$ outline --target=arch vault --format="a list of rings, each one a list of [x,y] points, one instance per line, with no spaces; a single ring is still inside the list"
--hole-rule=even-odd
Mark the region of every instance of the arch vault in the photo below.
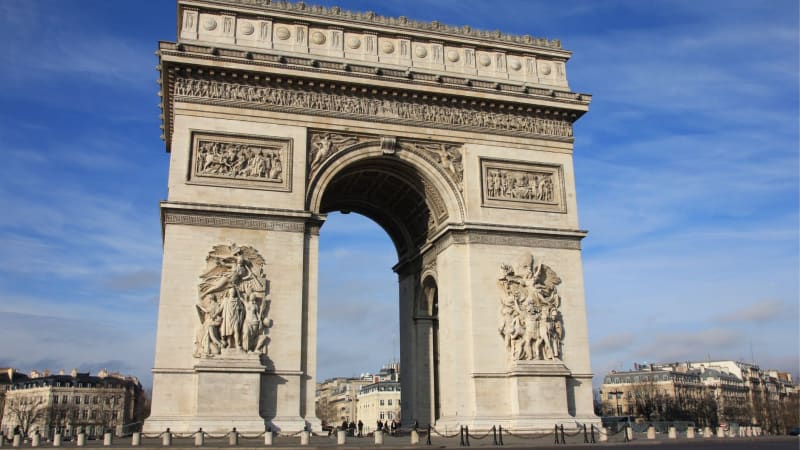
[[[572,123],[588,110],[590,96],[569,90],[564,65],[570,54],[557,41],[506,35],[292,3],[239,0],[178,0],[178,41],[159,46],[164,140],[170,153],[169,198],[161,204],[164,250],[151,417],[145,422],[145,431],[227,431],[260,432],[269,427],[288,432],[321,427],[315,413],[318,234],[329,211],[357,212],[374,220],[387,232],[396,246],[400,305],[402,419],[406,424],[467,425],[478,431],[498,424],[512,430],[549,430],[554,423],[594,422],[580,249],[585,232],[578,228],[572,157]]]

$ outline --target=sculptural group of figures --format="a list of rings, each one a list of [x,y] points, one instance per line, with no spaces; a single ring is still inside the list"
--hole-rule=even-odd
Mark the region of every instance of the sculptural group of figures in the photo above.
[[[243,352],[266,354],[269,339],[267,333],[273,322],[267,316],[269,302],[266,298],[267,290],[267,281],[264,272],[264,259],[251,247],[239,247],[234,244],[215,246],[207,258],[208,269],[201,276],[201,282],[199,286],[199,301],[196,308],[200,322],[195,338],[194,357],[212,357],[221,353],[223,349],[233,349]]]
[[[551,174],[533,173],[519,171],[499,170],[488,170],[487,183],[488,194],[490,198],[521,200],[530,200],[544,202],[553,202],[555,196],[553,178]]]
[[[501,300],[502,318],[499,330],[512,360],[548,360],[561,359],[561,345],[564,334],[562,317],[560,311],[561,299],[557,291],[557,286],[562,281],[549,266],[542,264],[535,265],[533,255],[527,255],[516,269],[504,263],[501,267],[501,276],[497,282],[504,294]]]
[[[197,151],[195,171],[196,175],[215,176],[222,176],[234,178],[254,178],[278,182],[282,181],[283,165],[279,151],[246,144],[229,143],[208,141],[200,141]]]

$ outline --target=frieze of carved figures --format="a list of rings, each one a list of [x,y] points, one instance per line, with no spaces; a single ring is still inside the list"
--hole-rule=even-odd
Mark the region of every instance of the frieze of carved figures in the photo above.
[[[563,322],[560,310],[561,300],[557,288],[561,281],[557,274],[548,266],[542,263],[536,264],[533,255],[529,254],[522,259],[516,268],[506,264],[502,265],[498,285],[503,294],[500,301],[502,318],[500,323],[499,332],[504,341],[510,359],[514,361],[529,360],[562,360],[561,346],[564,335]]]
[[[267,354],[268,333],[273,321],[267,317],[269,302],[267,298],[268,282],[264,271],[265,261],[253,247],[231,244],[214,246],[206,259],[207,265],[206,269],[200,277],[201,281],[198,287],[198,301],[195,306],[199,321],[195,339],[194,357],[201,358],[214,357],[221,354],[223,349],[230,349],[242,353]]]
[[[568,138],[572,137],[572,125],[569,120],[549,119],[523,114],[485,111],[476,109],[438,105],[420,102],[372,98],[261,86],[238,84],[201,79],[177,77],[174,86],[174,95],[184,101],[190,101],[194,98],[201,100],[206,99],[222,101],[247,102],[265,107],[323,111],[328,115],[353,117],[360,116],[367,120],[423,122],[447,128],[452,127],[467,127],[498,131],[504,133],[521,133]]]
[[[489,199],[525,201],[535,202],[552,203],[556,202],[555,185],[553,173],[537,172],[492,168],[487,171],[486,187]]]
[[[248,143],[224,142],[199,139],[196,145],[194,171],[195,175],[239,179],[276,182],[283,182],[283,163],[280,149],[261,146]]]

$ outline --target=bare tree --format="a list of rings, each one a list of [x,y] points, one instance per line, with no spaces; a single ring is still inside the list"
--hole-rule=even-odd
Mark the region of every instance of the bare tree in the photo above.
[[[23,436],[28,436],[33,426],[42,423],[46,415],[47,409],[43,401],[39,400],[28,402],[24,402],[17,400],[9,403],[7,410],[10,420],[19,426],[19,430]]]

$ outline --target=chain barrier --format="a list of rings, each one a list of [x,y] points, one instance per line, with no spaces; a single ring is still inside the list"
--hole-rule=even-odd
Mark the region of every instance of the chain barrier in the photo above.
[[[451,435],[442,434],[442,433],[435,429],[435,427],[430,427],[430,430],[438,436],[444,438],[453,438],[459,436],[460,432],[459,433],[455,433]]]
[[[468,436],[473,439],[480,440],[485,439],[488,435],[494,431],[495,427],[493,425],[492,429],[487,430],[482,436],[480,436],[473,434],[469,434]]]
[[[243,433],[240,433],[239,436],[240,437],[244,439],[254,439],[259,438],[264,436],[268,431],[265,431],[255,435],[247,435]]]

